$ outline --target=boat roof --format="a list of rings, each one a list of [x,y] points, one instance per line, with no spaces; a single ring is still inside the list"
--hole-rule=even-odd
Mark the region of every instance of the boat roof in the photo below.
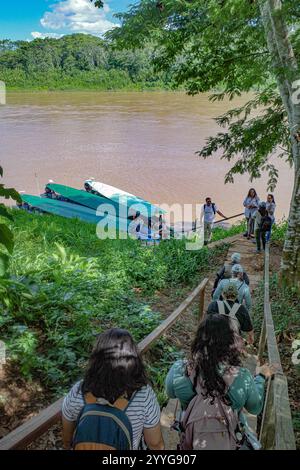
[[[75,203],[88,207],[95,210],[101,210],[101,205],[113,205],[118,216],[124,218],[128,218],[128,211],[130,214],[130,209],[134,209],[134,212],[139,211],[143,216],[149,217],[153,215],[157,212],[155,207],[145,201],[141,201],[117,198],[109,198],[98,195],[92,194],[84,190],[79,190],[68,186],[52,183],[46,185],[47,187],[52,190]]]

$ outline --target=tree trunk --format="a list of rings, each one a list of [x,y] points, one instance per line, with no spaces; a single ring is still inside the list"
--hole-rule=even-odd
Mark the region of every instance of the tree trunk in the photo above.
[[[295,137],[296,133],[300,133],[300,104],[293,101],[293,83],[300,79],[300,72],[289,37],[288,30],[283,17],[281,0],[265,0],[260,3],[261,13],[265,31],[268,48],[271,54],[273,70],[275,74],[280,94],[287,113],[291,136],[293,163],[294,161],[294,186],[289,215],[287,232],[282,255],[280,277],[282,284],[292,287],[296,287],[300,292],[300,143]]]
[[[281,264],[280,280],[283,285],[292,287],[296,287],[300,293],[300,209],[300,169],[295,170],[294,188],[291,203],[289,216],[288,227],[282,255]]]

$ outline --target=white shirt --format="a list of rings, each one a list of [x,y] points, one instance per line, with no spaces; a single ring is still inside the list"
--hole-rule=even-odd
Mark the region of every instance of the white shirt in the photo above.
[[[215,205],[214,204],[215,212],[213,209],[213,202],[209,207],[206,203],[204,206],[204,222],[211,223],[213,223],[215,219],[215,214],[218,210],[217,206]]]

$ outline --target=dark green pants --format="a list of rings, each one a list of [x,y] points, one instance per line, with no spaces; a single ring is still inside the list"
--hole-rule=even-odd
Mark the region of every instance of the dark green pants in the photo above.
[[[261,251],[261,243],[262,241],[262,245],[263,249],[265,249],[266,241],[266,232],[259,229],[257,229],[255,234],[256,236],[256,238],[257,250]]]

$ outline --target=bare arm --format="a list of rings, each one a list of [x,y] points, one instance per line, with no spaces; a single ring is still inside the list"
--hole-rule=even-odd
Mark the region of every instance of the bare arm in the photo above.
[[[160,423],[155,426],[151,428],[144,428],[143,432],[144,434],[145,441],[150,450],[164,450],[164,447],[165,448],[161,430],[161,426]]]
[[[254,345],[254,332],[253,330],[247,333],[247,339],[248,343],[252,345],[253,343]]]
[[[217,210],[217,215],[218,213],[221,217],[226,218],[226,217],[221,211]]]
[[[63,416],[62,421],[62,425],[63,429],[62,430],[63,446],[65,450],[70,450],[71,446],[73,435],[75,429],[76,423],[75,421],[70,421],[66,420]]]

